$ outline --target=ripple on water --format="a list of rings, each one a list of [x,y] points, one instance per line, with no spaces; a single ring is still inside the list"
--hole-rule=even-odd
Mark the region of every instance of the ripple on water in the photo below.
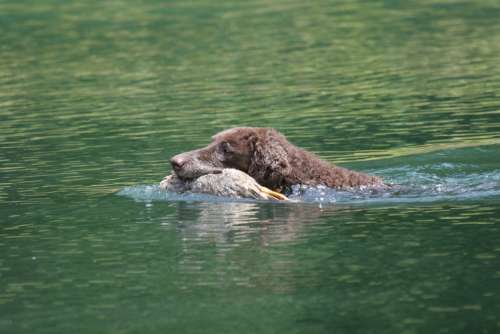
[[[304,186],[294,186],[289,197],[294,202],[351,204],[364,203],[410,203],[444,201],[461,201],[496,196],[500,196],[500,169],[495,169],[494,163],[488,169],[481,165],[481,160],[476,164],[469,161],[463,162],[455,162],[455,156],[461,153],[454,150],[449,152],[437,152],[421,157],[405,160],[413,163],[409,164],[391,166],[390,160],[370,172],[384,177],[387,182],[396,185],[391,189],[385,190],[375,189],[337,190],[321,186],[314,187]],[[179,194],[167,192],[160,189],[158,185],[139,185],[124,188],[118,194],[141,202],[162,201],[200,201],[219,202],[229,200],[225,198],[202,194]],[[482,151],[482,155],[491,155],[490,148]],[[242,200],[237,201],[253,201],[248,199]],[[483,160],[483,165],[487,165]]]

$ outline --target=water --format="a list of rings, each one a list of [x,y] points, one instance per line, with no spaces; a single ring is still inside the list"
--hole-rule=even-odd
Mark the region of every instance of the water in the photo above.
[[[322,186],[309,187],[302,185],[294,185],[289,198],[294,204],[301,203],[371,204],[378,203],[408,203],[446,201],[458,201],[498,197],[500,193],[500,165],[496,164],[497,158],[500,154],[500,146],[486,146],[478,148],[457,149],[404,158],[404,164],[401,164],[401,159],[391,159],[381,162],[370,162],[372,168],[368,170],[371,174],[385,177],[385,181],[393,186],[388,190],[370,189],[335,190]],[[148,203],[154,201],[215,201],[219,202],[234,201],[233,199],[193,193],[179,194],[164,191],[157,185],[141,185],[126,187],[117,194]],[[244,198],[237,201],[249,201]],[[376,170],[373,165],[381,167]],[[461,161],[456,163],[452,161]]]
[[[3,1],[0,5],[0,286],[0,333],[116,332],[121,333],[283,333],[495,333],[500,331],[500,99],[500,7],[496,1],[333,1],[309,3],[294,1],[197,2],[55,1]],[[292,203],[237,201],[203,195],[177,195],[158,191],[157,184],[169,171],[168,156],[208,144],[211,134],[238,125],[277,127],[293,142],[336,164],[382,176],[400,187],[387,193],[337,192],[326,189],[295,189]]]

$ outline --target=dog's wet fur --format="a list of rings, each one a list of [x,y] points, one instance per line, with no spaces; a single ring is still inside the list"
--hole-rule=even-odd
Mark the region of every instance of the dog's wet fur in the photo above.
[[[207,174],[221,173],[224,168],[235,168],[248,174],[260,184],[274,190],[283,191],[289,190],[291,186],[296,184],[309,185],[324,185],[328,187],[339,189],[367,187],[383,188],[388,187],[379,177],[373,176],[339,167],[322,160],[314,154],[291,144],[285,137],[274,129],[267,128],[239,127],[223,131],[212,137],[212,143],[203,148],[179,154],[171,158],[171,164],[176,175],[182,180],[191,180]]]

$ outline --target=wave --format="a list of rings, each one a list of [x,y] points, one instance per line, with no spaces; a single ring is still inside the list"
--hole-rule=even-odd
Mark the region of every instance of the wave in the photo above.
[[[409,157],[405,159],[389,159],[385,161],[376,163],[377,167],[369,172],[383,177],[389,183],[395,186],[391,189],[386,190],[368,189],[359,189],[347,191],[333,189],[322,186],[294,186],[289,197],[293,202],[353,204],[362,203],[409,203],[447,201],[461,201],[500,196],[500,170],[496,161],[500,151],[500,145],[486,148],[469,148],[435,152],[431,154]],[[202,194],[179,194],[163,191],[156,185],[140,185],[123,188],[118,194],[141,202],[162,201],[204,201],[217,202],[236,201],[232,199]],[[237,201],[251,202],[255,200],[246,199]]]
[[[369,189],[364,189],[348,191],[342,191],[320,186],[321,187],[294,186],[291,199],[307,202],[342,203],[377,202],[429,202],[451,200],[467,200],[500,195],[500,170],[481,173],[465,174],[460,171],[463,166],[446,163],[435,165],[418,167],[404,166],[377,171],[377,174],[386,175],[385,180],[394,185],[392,189],[385,190]],[[441,175],[443,168],[447,169],[448,175]]]

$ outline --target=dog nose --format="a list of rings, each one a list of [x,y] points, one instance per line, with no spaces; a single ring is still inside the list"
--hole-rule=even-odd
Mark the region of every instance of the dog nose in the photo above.
[[[177,155],[177,156],[172,157],[170,161],[172,166],[174,170],[178,171],[178,170],[182,169],[183,165],[185,164],[187,160],[181,156]]]

